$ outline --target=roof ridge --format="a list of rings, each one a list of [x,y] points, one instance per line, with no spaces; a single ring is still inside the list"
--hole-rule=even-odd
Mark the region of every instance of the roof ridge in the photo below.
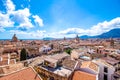
[[[31,68],[34,72],[35,73],[36,73],[40,79],[43,80],[40,76],[41,75],[38,75],[38,73],[34,70],[35,69],[31,66],[28,67],[32,67]]]

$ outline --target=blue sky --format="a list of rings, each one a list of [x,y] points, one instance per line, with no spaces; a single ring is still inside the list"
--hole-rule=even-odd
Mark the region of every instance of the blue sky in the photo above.
[[[18,37],[20,39],[40,39],[46,37],[62,38],[65,37],[75,37],[77,33],[79,36],[84,35],[90,35],[92,36],[101,34],[115,28],[120,28],[120,0],[0,0],[0,39],[11,39],[12,35],[15,33]]]

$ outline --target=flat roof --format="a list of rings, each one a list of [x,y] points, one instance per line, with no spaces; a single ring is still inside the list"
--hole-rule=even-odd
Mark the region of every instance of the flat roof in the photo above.
[[[73,72],[70,70],[66,69],[62,67],[60,67],[53,72],[53,73],[63,76],[67,76],[67,77]]]
[[[70,56],[66,53],[60,53],[58,54],[57,54],[46,56],[44,60],[48,61],[49,62],[54,63],[59,62],[57,61],[65,57]]]
[[[49,56],[48,56],[43,60],[53,63],[57,63],[55,62],[59,61]]]
[[[56,54],[51,57],[55,59],[57,60],[61,59],[67,56],[70,56],[66,53],[58,53],[60,54]]]
[[[98,74],[99,70],[99,66],[93,62],[91,61],[83,61],[81,67],[82,68],[88,68],[94,70],[94,72],[97,72]]]

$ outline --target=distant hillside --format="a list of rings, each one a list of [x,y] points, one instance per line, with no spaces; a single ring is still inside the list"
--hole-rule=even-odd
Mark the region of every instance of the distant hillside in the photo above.
[[[82,39],[95,38],[120,38],[120,28],[115,28],[117,29],[113,29],[107,32],[97,36],[91,36],[85,35],[79,37]]]
[[[117,29],[113,29],[109,31],[98,36],[96,37],[101,38],[120,38],[120,28],[115,28]]]
[[[43,38],[43,40],[54,40],[56,39],[49,37],[45,37],[47,38]]]
[[[92,36],[84,35],[79,37],[82,39],[85,39],[92,38]]]

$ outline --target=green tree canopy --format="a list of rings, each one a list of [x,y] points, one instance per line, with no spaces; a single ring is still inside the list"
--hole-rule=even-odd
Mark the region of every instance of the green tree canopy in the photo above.
[[[70,48],[69,48],[64,51],[70,55],[72,50],[71,48]]]
[[[25,60],[26,60],[27,54],[27,52],[25,48],[22,48],[20,55],[20,61]]]

